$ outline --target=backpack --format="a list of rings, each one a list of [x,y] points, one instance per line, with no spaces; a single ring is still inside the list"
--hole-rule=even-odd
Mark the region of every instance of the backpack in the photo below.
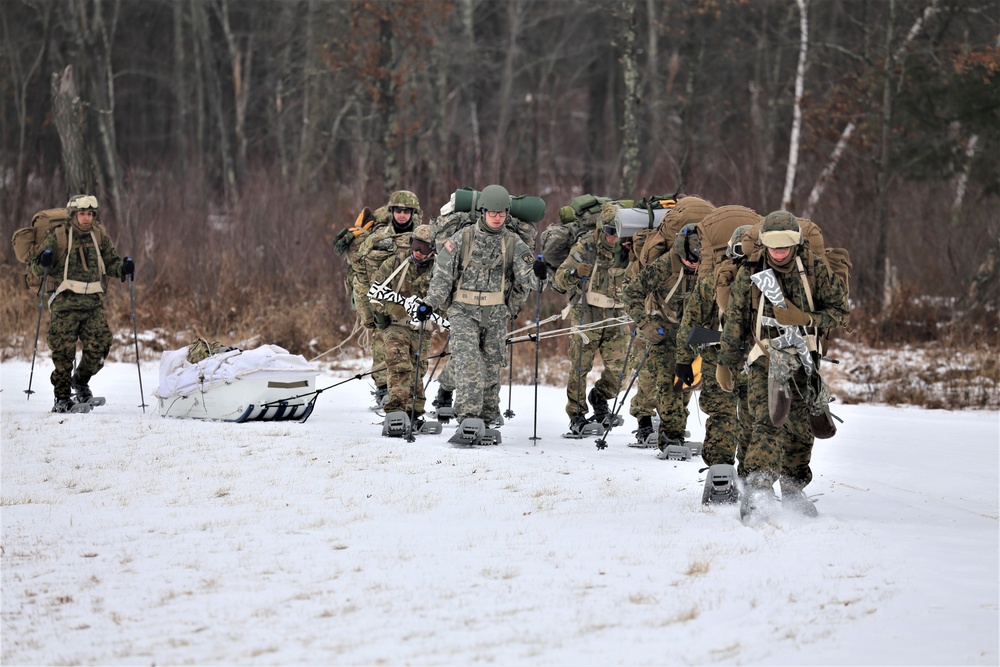
[[[715,272],[715,267],[725,259],[725,254],[732,235],[737,228],[744,225],[756,225],[761,221],[762,217],[751,209],[737,205],[728,205],[717,208],[709,214],[697,225],[701,247],[701,253],[698,268],[699,280]]]
[[[645,267],[670,250],[674,242],[676,236],[685,225],[699,222],[707,213],[711,206],[708,202],[696,197],[684,197],[674,206],[672,211],[662,219],[660,223],[643,238],[642,251],[638,254],[640,266]]]
[[[552,223],[541,233],[541,253],[545,262],[552,271],[557,270],[562,263],[566,260],[572,247],[580,237],[595,230],[600,219],[600,205],[568,223]]]
[[[66,225],[69,221],[69,215],[66,208],[56,208],[39,211],[33,216],[30,226],[17,229],[12,237],[12,246],[16,258],[27,265],[36,258],[39,247],[51,231],[55,228],[59,257],[65,255],[68,244]],[[30,290],[35,290],[41,285],[42,279],[29,269],[23,275],[24,286]],[[95,220],[91,229],[94,234],[99,249],[104,232],[101,222]],[[49,273],[47,291],[54,291],[58,283],[54,268]]]

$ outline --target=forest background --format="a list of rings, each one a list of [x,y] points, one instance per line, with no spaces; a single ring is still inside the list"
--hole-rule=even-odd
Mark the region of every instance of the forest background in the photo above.
[[[107,314],[120,342],[131,343],[133,321],[143,333],[142,354],[152,357],[201,336],[238,344],[271,342],[312,359],[345,343],[356,321],[343,281],[346,265],[332,250],[332,238],[366,206],[382,206],[393,189],[410,189],[419,195],[426,221],[456,188],[501,183],[512,192],[542,196],[549,206],[538,231],[557,221],[557,209],[582,192],[633,199],[682,190],[720,204],[742,204],[763,214],[782,207],[820,223],[828,246],[844,246],[851,252],[852,350],[851,380],[871,388],[864,399],[935,404],[915,388],[930,381],[950,383],[956,405],[998,405],[1000,218],[1000,6],[993,0],[338,0],[6,0],[0,4],[0,230],[7,239],[39,209],[62,206],[73,192],[97,193],[102,217],[121,254],[137,259],[134,302],[126,288],[110,289]],[[0,247],[0,341],[4,357],[32,355],[39,298],[19,283],[23,269],[5,241]],[[566,357],[564,337],[541,345],[554,375]],[[530,381],[532,349],[521,345],[514,356],[518,379]],[[563,296],[546,292],[541,300],[542,318],[564,307]],[[358,356],[354,337],[339,354]],[[526,308],[519,324],[533,321],[535,308]]]

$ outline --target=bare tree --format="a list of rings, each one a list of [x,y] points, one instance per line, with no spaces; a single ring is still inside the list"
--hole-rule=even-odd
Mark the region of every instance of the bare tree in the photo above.
[[[808,32],[809,25],[807,0],[796,0],[800,14],[800,43],[799,56],[795,79],[795,95],[793,105],[793,119],[789,142],[789,155],[787,163],[784,189],[780,207],[784,210],[790,210],[792,206],[792,199],[799,157],[799,144],[802,125],[802,98],[804,93],[805,77],[809,43]]]

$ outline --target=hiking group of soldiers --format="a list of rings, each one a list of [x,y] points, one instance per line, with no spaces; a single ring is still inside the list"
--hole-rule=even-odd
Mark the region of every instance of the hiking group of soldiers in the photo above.
[[[374,212],[365,208],[355,225],[338,236],[338,251],[349,256],[354,306],[371,337],[377,403],[386,411],[404,411],[417,426],[423,422],[429,337],[422,334],[428,318],[448,318],[451,357],[441,375],[433,406],[458,420],[479,419],[493,427],[501,426],[500,385],[507,354],[507,331],[531,293],[547,285],[567,295],[570,307],[562,314],[579,328],[570,330],[566,412],[572,437],[591,432],[587,425],[618,426],[607,404],[619,396],[627,377],[638,385],[629,410],[639,424],[630,446],[657,448],[660,459],[685,442],[690,390],[700,388],[699,408],[708,414],[701,456],[710,467],[739,465],[738,474],[745,487],[741,515],[775,504],[774,483],[780,482],[781,504],[813,517],[817,510],[802,490],[811,480],[810,460],[814,437],[830,437],[835,430],[828,407],[829,397],[818,368],[828,334],[849,322],[846,284],[827,263],[817,226],[782,210],[763,217],[743,206],[717,206],[697,196],[667,197],[657,201],[662,217],[656,229],[672,231],[658,253],[651,253],[653,234],[624,232],[617,215],[633,203],[602,198],[567,253],[557,253],[534,255],[535,226],[511,215],[511,195],[500,185],[485,187],[469,211],[455,211],[455,196],[430,223],[423,223],[419,199],[410,191],[393,192],[387,205]],[[599,352],[605,367],[588,393],[586,379]],[[693,330],[716,332],[714,344],[688,344]],[[584,216],[569,206],[560,209],[560,225],[581,220]],[[725,228],[725,239],[703,246],[703,231]]]

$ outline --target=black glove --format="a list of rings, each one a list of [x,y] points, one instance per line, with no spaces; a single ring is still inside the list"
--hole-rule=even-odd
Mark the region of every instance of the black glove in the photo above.
[[[122,263],[121,272],[121,281],[125,283],[126,277],[131,277],[134,281],[135,264],[131,257],[125,257]]]
[[[51,268],[54,263],[54,255],[52,251],[47,249],[38,256],[37,260],[40,265],[44,268]]]
[[[373,312],[373,316],[375,325],[377,329],[382,330],[386,329],[392,323],[392,319],[388,314],[380,312]]]
[[[417,307],[416,312],[416,317],[420,322],[424,322],[428,320],[432,316],[433,312],[433,308],[426,303],[420,302]]]
[[[542,281],[546,280],[548,271],[548,265],[542,260],[542,255],[538,255],[537,258],[533,264],[533,273]]]
[[[675,377],[673,385],[674,392],[682,392],[685,385],[691,387],[694,383],[694,375],[692,365],[684,363],[677,363],[675,366]]]

